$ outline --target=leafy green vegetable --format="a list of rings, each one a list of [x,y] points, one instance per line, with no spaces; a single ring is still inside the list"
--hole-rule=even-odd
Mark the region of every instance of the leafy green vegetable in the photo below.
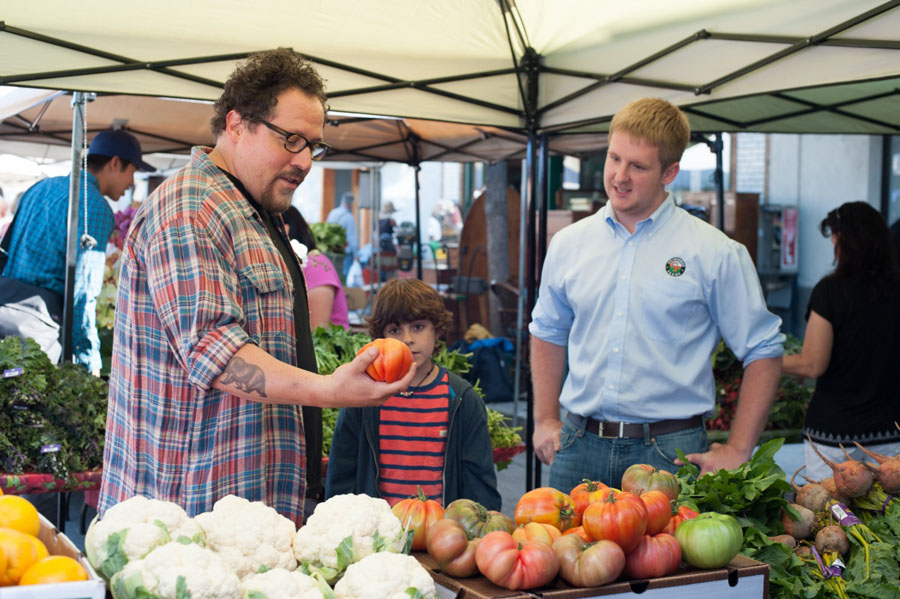
[[[100,570],[107,578],[110,578],[116,573],[120,571],[129,562],[123,546],[127,530],[123,530],[109,535],[104,547],[107,556],[101,565]]]
[[[354,560],[354,546],[352,536],[349,535],[344,538],[336,549],[337,563],[337,570],[342,573]]]
[[[420,591],[414,587],[408,587],[405,592],[411,599],[424,599],[424,597]]]
[[[507,423],[507,418],[501,413],[488,407],[487,410],[487,422],[492,448],[509,448],[518,446],[522,441],[519,431],[521,431],[522,427],[510,427]]]
[[[749,558],[769,564],[770,568],[769,593],[772,599],[785,599],[802,598],[809,599],[825,597],[825,589],[821,580],[814,577],[809,566],[788,547],[781,543],[771,541],[767,536],[754,529],[749,529],[745,532],[744,543],[741,553]]]
[[[321,251],[325,251],[335,253],[343,253],[346,242],[346,232],[342,226],[334,223],[319,222],[310,224],[310,228],[314,236],[317,248]]]
[[[179,575],[176,579],[176,599],[191,599],[192,595],[187,586],[185,577],[183,575]]]

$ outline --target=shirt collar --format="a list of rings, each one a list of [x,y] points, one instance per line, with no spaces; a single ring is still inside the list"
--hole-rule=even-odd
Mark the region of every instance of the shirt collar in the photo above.
[[[659,207],[647,218],[638,222],[635,227],[635,232],[644,231],[652,231],[662,226],[671,216],[674,212],[675,208],[674,201],[670,192],[667,192],[665,198]],[[620,231],[627,236],[628,234],[627,229],[616,219],[614,211],[611,204],[608,201],[599,212],[610,228],[611,232],[615,235]]]

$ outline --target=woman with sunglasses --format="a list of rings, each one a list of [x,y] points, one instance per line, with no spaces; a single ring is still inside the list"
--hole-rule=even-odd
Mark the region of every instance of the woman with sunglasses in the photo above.
[[[865,456],[853,444],[854,440],[876,452],[891,455],[900,452],[900,432],[893,422],[900,421],[900,388],[894,380],[900,360],[900,273],[891,235],[882,216],[866,202],[848,202],[831,211],[820,224],[821,233],[832,240],[836,269],[818,282],[812,292],[806,312],[807,326],[801,353],[783,357],[783,373],[817,379],[816,388],[808,410],[803,431],[829,459],[840,462],[845,460],[840,444],[855,458],[862,460]],[[806,476],[816,480],[831,476],[830,470],[805,441]]]

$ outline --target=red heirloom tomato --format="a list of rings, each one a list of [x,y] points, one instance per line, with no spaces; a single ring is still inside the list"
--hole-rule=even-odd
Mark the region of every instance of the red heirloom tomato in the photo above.
[[[630,493],[622,493],[617,495],[610,495],[605,501],[589,505],[582,518],[583,526],[590,537],[595,540],[609,540],[618,544],[626,554],[636,547],[645,531],[647,519],[647,510],[640,498]]]
[[[408,371],[413,361],[411,352],[405,344],[393,338],[379,338],[365,345],[357,352],[357,356],[366,351],[373,346],[378,349],[379,354],[367,368],[366,373],[376,381],[391,383],[401,379]]]
[[[467,499],[457,499],[445,507],[444,518],[449,518],[458,521],[468,533],[474,537],[480,537],[492,531],[498,531],[512,532],[514,524],[507,516],[497,511],[489,510],[475,501]]]
[[[550,545],[563,534],[555,527],[549,524],[545,524],[536,522],[530,522],[526,524],[517,526],[511,534],[518,542],[523,543],[530,541],[539,541]]]
[[[595,543],[587,543],[579,535],[564,535],[553,543],[553,549],[559,559],[560,565],[559,573],[562,578],[571,585],[579,587],[594,587],[603,585],[613,581],[621,574],[626,562],[626,556],[620,547],[612,541],[602,540]]]
[[[529,522],[538,522],[552,525],[562,531],[577,525],[575,521],[575,514],[570,497],[566,494],[551,487],[541,487],[527,492],[519,500],[514,511],[514,520],[516,524],[525,524]]]
[[[679,505],[677,509],[676,513],[672,515],[666,526],[662,531],[663,533],[674,534],[675,529],[685,520],[697,518],[698,512],[685,505]]]
[[[426,533],[432,524],[443,517],[444,510],[438,501],[428,500],[419,486],[417,496],[402,500],[392,507],[393,512],[401,522],[404,529],[414,531],[412,550],[425,550]]]
[[[571,528],[567,530],[562,533],[563,536],[568,535],[575,535],[581,538],[586,542],[592,542],[592,540],[585,530],[583,526],[576,526],[578,527]]]
[[[624,470],[621,485],[623,491],[628,491],[638,494],[653,490],[659,490],[666,494],[670,500],[676,500],[680,490],[680,486],[676,477],[668,471],[658,470],[652,466],[645,464],[635,464]]]
[[[662,531],[670,521],[672,512],[672,506],[671,501],[662,491],[649,491],[639,495],[646,508],[648,514],[645,534],[650,535],[655,535]]]
[[[644,535],[636,548],[627,555],[624,570],[627,575],[633,578],[657,578],[677,571],[681,561],[682,553],[679,543],[671,534],[658,534],[653,536]]]
[[[575,513],[575,521],[576,525],[580,524],[583,513],[587,506],[591,503],[604,500],[610,492],[610,488],[602,482],[584,479],[582,483],[573,488],[569,494]]]
[[[428,553],[438,564],[442,571],[451,576],[461,578],[474,576],[478,571],[475,561],[475,554],[480,538],[468,534],[459,522],[447,518],[443,518],[434,523],[428,530],[426,534],[426,548]]]
[[[496,531],[487,534],[481,539],[476,550],[476,563],[480,572],[494,584],[512,590],[535,588],[547,584],[554,579],[559,569],[559,561],[551,546],[541,542],[527,542],[520,545],[508,532]]]
[[[743,540],[742,530],[738,522],[734,517],[713,512],[705,512],[692,519],[683,521],[676,529],[674,535],[681,547],[683,557],[686,562],[698,568],[709,569],[721,568],[730,562],[741,548]]]

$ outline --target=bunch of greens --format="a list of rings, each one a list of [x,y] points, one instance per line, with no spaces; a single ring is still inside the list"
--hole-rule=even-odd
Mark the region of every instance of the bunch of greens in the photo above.
[[[72,474],[101,466],[108,388],[106,382],[93,376],[82,366],[69,364],[56,368],[34,340],[8,337],[0,340],[0,412],[0,470],[13,474],[28,472],[49,473],[70,483],[74,482]]]
[[[340,254],[344,252],[344,248],[346,244],[346,230],[341,226],[334,223],[319,222],[311,224],[310,227],[316,243],[317,249],[320,251]]]

